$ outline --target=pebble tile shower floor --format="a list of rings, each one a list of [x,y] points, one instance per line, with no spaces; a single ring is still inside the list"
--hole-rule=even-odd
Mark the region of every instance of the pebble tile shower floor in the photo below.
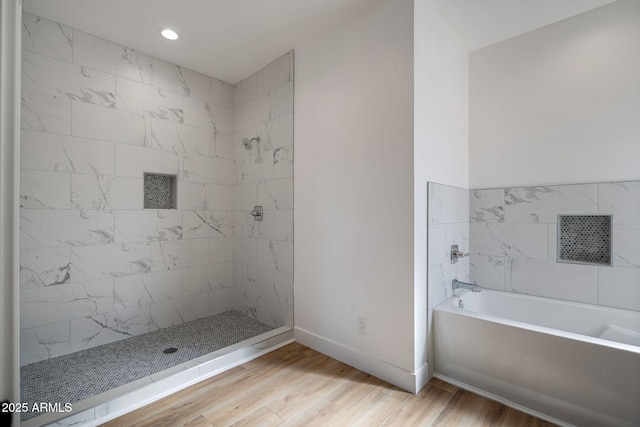
[[[115,342],[24,366],[21,370],[21,402],[77,402],[204,355],[274,329],[236,311],[228,311],[223,313]],[[40,414],[28,412],[21,414],[21,420],[26,420]],[[166,348],[178,348],[176,352],[164,353]]]

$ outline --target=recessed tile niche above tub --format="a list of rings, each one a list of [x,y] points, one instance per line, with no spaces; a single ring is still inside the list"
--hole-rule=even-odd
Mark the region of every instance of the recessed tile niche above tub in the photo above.
[[[640,181],[481,189],[470,190],[470,280],[478,283],[481,287],[640,311]],[[560,219],[565,218],[571,222],[564,247],[558,232]],[[567,250],[572,245],[579,250],[571,254]],[[564,262],[568,256],[571,262]]]

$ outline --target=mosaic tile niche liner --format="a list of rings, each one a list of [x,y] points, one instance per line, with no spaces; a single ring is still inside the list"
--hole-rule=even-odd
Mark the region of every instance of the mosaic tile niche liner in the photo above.
[[[601,265],[611,265],[611,215],[559,215],[558,220],[558,233],[559,237],[558,246],[558,262],[570,262]]]
[[[144,209],[177,209],[176,175],[172,175],[148,173],[144,173]]]

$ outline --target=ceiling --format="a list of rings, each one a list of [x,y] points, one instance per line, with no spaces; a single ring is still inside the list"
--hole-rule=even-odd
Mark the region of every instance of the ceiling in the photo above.
[[[284,53],[303,44],[367,8],[379,0],[23,0],[23,7],[26,11],[64,24],[234,84],[248,76]],[[447,21],[469,50],[475,50],[606,4],[614,0],[433,0]],[[180,34],[180,39],[172,43],[159,37],[159,29],[170,26]]]

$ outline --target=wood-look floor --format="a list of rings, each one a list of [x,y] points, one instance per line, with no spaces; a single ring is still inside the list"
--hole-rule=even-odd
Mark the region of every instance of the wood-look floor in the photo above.
[[[142,426],[198,427],[223,426],[422,426],[553,426],[546,422],[433,378],[416,396],[401,390],[383,381],[297,343],[293,343],[282,348],[155,402],[102,425],[107,427]]]

